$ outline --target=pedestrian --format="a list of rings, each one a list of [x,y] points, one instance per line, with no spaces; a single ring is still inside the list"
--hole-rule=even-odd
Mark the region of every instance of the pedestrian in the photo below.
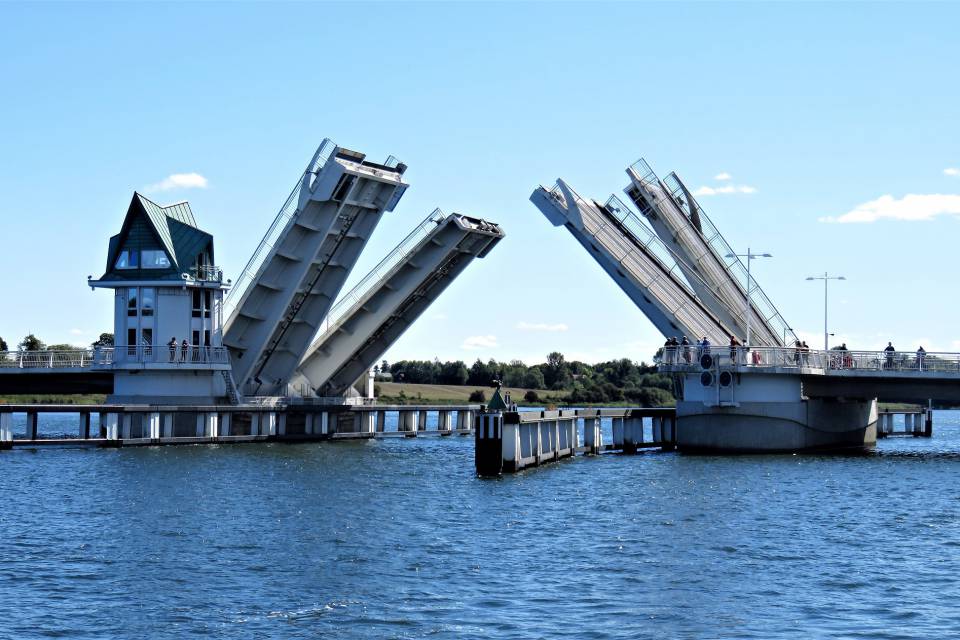
[[[805,341],[801,341],[801,358],[804,365],[809,364],[809,352],[810,348]]]
[[[888,346],[884,349],[885,355],[885,368],[892,369],[894,365],[895,349],[892,345],[892,342],[888,342]]]
[[[794,359],[795,363],[798,367],[801,363],[802,344],[800,340],[795,340]]]
[[[732,364],[737,364],[738,360],[737,356],[738,348],[741,344],[734,335],[730,335],[730,359]]]
[[[172,337],[168,344],[170,352],[170,362],[174,362],[176,359],[177,348],[178,342],[176,338]]]
[[[842,344],[840,349],[842,361],[841,368],[850,368],[852,364],[852,359],[849,355],[849,352],[847,346],[844,341]]]
[[[675,336],[667,339],[664,345],[664,358],[667,364],[673,364],[675,361],[675,356],[676,346],[677,342]]]
[[[188,340],[184,339],[181,344],[181,361],[186,363],[188,353],[189,345]]]
[[[706,336],[704,336],[701,343],[702,354],[710,355],[710,350],[711,344]]]
[[[917,359],[918,370],[922,370],[926,352],[921,344],[916,353]]]
[[[687,336],[683,335],[680,344],[683,348],[683,356],[686,363],[690,365],[691,359],[691,349],[690,342]]]

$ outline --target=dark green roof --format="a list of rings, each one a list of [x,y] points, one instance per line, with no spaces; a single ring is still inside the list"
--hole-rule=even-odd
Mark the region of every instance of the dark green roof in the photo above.
[[[135,192],[122,226],[120,233],[110,238],[106,270],[101,279],[142,279],[148,272],[150,279],[180,279],[180,274],[190,270],[197,255],[206,252],[213,263],[213,236],[197,228],[195,218],[187,201],[165,206],[157,204],[141,194]],[[141,248],[163,249],[172,263],[169,269],[142,269],[120,270],[114,269],[120,251],[130,245]]]

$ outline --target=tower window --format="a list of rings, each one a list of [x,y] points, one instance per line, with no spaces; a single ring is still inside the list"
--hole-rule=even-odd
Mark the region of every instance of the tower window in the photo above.
[[[154,316],[155,300],[155,288],[145,287],[141,289],[140,312],[142,316]]]
[[[139,266],[139,253],[134,250],[122,250],[120,253],[115,264],[115,268],[120,269],[137,269]]]
[[[169,268],[171,264],[165,252],[161,250],[142,250],[141,255],[142,261],[141,259],[142,268],[147,269],[158,269]]]
[[[138,315],[138,291],[135,287],[127,290],[127,315],[134,317]]]

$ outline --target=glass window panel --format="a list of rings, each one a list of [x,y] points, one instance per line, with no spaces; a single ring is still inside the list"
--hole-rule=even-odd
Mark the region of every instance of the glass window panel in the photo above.
[[[138,267],[138,255],[136,251],[124,250],[120,252],[120,253],[115,264],[115,268],[120,269],[134,269]]]
[[[138,292],[137,288],[131,288],[127,290],[127,310],[128,316],[136,316],[138,312]]]
[[[143,250],[141,253],[143,269],[154,269],[169,268],[171,264],[165,252],[161,250]]]
[[[144,287],[141,291],[141,301],[140,303],[141,315],[146,316],[151,316],[154,314],[155,302],[155,289],[153,288]]]

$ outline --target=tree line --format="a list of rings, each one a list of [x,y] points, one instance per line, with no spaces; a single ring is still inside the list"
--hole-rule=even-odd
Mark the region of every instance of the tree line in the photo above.
[[[529,366],[518,360],[499,362],[493,359],[485,362],[478,358],[470,367],[464,361],[414,360],[403,360],[391,363],[384,361],[376,368],[381,380],[389,378],[397,382],[431,384],[491,386],[495,380],[501,380],[504,386],[532,390],[544,390],[566,392],[565,400],[573,403],[634,402],[647,406],[663,406],[674,402],[672,378],[656,372],[656,367],[624,358],[590,365],[580,361],[567,361],[561,352],[551,352],[544,363]]]
[[[26,351],[78,351],[86,349],[72,344],[47,344],[32,333],[26,336],[18,343],[15,346],[17,350]],[[98,339],[91,343],[90,347],[109,346],[114,346],[114,333],[101,333]],[[7,342],[0,336],[0,352],[5,352],[10,350]]]

